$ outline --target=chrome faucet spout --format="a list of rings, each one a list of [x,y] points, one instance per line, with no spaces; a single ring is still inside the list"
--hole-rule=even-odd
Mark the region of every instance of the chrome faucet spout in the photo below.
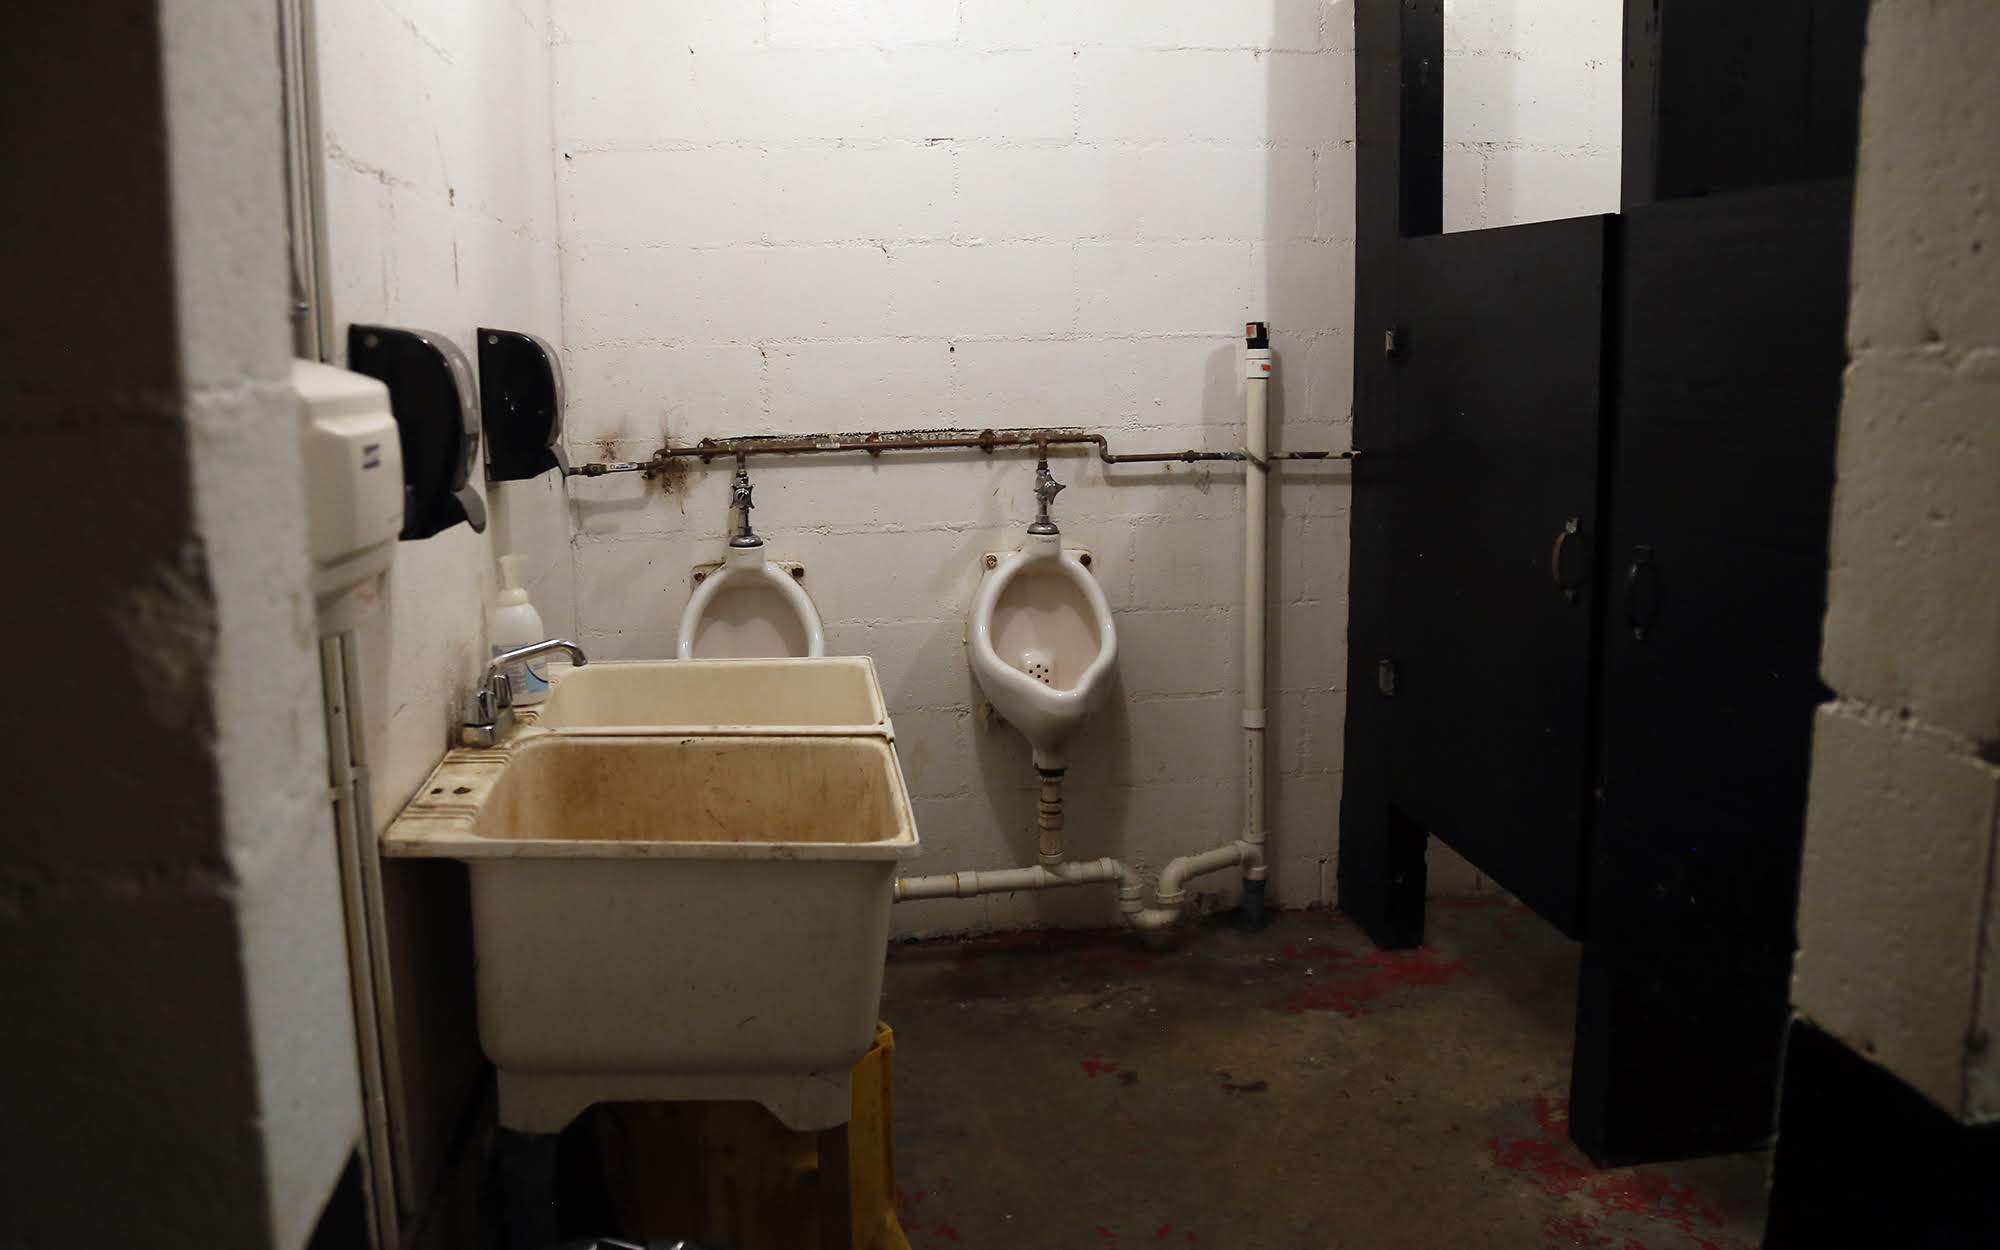
[[[589,664],[584,652],[575,642],[564,639],[548,639],[493,655],[482,670],[480,680],[470,700],[460,735],[462,745],[488,747],[496,745],[514,723],[512,686],[504,670],[509,665],[559,651],[565,653],[576,668]]]

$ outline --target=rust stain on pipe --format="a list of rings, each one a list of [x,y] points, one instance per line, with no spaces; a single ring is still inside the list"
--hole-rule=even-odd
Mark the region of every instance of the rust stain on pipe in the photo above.
[[[1113,453],[1104,434],[1073,427],[998,429],[934,429],[827,433],[799,436],[755,435],[702,439],[691,445],[666,444],[644,462],[591,463],[572,467],[570,475],[591,477],[635,470],[652,476],[664,473],[679,460],[697,459],[707,464],[718,458],[738,459],[752,456],[863,453],[879,458],[885,452],[948,450],[978,450],[989,454],[1005,450],[1022,450],[1045,454],[1050,449],[1091,447],[1105,464],[1240,462],[1248,459],[1246,452],[1189,449],[1163,452]],[[1354,451],[1272,452],[1270,460],[1350,461],[1361,453]]]

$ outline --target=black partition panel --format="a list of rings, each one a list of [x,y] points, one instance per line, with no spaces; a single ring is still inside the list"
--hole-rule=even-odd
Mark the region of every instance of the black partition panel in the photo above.
[[[1396,442],[1390,463],[1390,665],[1391,803],[1405,818],[1450,845],[1566,932],[1577,932],[1587,789],[1591,641],[1596,588],[1591,573],[1599,526],[1597,507],[1608,217],[1591,217],[1400,241],[1400,313],[1394,348]]]
[[[1438,235],[1445,39],[1439,0],[1357,0],[1355,433],[1348,711],[1339,869],[1340,905],[1385,947],[1423,942],[1426,834],[1438,837],[1583,945],[1570,1109],[1571,1134],[1599,1162],[1629,1162],[1746,1148],[1769,1136],[1787,992],[1825,583],[1827,520],[1842,372],[1851,187],[1854,147],[1865,0],[1782,0],[1757,10],[1716,0],[1627,0],[1622,215]]]
[[[1589,862],[1583,1004],[1573,1073],[1572,1132],[1600,1159],[1688,1154],[1755,1145],[1769,1132],[1786,1011],[1814,708],[1830,695],[1817,675],[1844,344],[1851,182],[1843,180],[1657,204],[1629,211],[1623,219],[1615,417],[1598,710],[1600,736],[1599,809]]]

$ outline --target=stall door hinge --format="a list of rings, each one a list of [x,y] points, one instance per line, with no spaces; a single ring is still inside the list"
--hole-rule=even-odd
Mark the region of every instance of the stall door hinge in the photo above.
[[[1392,660],[1380,659],[1377,668],[1377,684],[1379,693],[1387,698],[1395,696],[1396,680],[1396,669]]]

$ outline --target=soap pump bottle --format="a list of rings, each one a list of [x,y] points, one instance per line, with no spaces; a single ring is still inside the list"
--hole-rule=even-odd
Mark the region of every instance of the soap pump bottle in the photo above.
[[[520,583],[520,571],[525,559],[521,554],[508,554],[500,557],[501,587],[496,597],[490,632],[493,655],[547,640],[542,620]],[[510,684],[512,705],[519,706],[538,704],[547,698],[549,686],[546,676],[547,657],[539,657],[531,661],[515,661],[505,666],[504,671]]]

